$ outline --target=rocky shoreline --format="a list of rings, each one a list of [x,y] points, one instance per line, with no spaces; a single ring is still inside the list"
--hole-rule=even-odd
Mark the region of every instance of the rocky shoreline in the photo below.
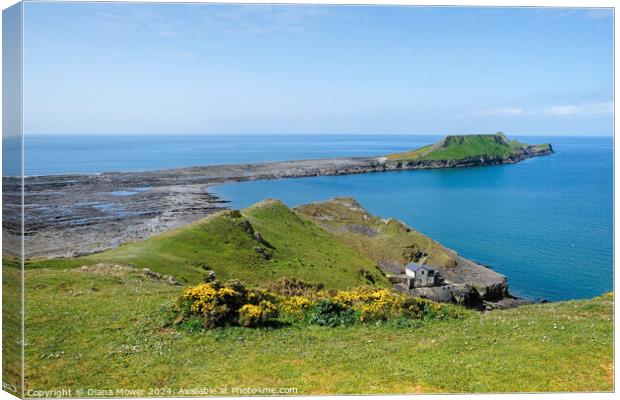
[[[551,154],[554,150],[531,146],[509,157],[481,157],[458,160],[424,161],[391,160],[386,157],[355,157],[193,167],[141,172],[112,172],[99,174],[35,176],[25,178],[24,210],[25,252],[27,258],[75,257],[114,248],[127,241],[145,238],[199,219],[218,210],[226,208],[226,201],[218,198],[207,191],[210,185],[243,181],[382,172],[405,170],[470,167],[516,163],[527,158]],[[3,176],[4,242],[5,253],[19,254],[21,179]]]

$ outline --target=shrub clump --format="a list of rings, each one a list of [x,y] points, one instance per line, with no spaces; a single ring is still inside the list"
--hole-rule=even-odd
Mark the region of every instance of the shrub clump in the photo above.
[[[248,327],[258,327],[272,324],[280,318],[279,322],[310,324],[325,326],[338,326],[362,323],[389,321],[416,321],[432,319],[459,318],[463,317],[463,308],[450,305],[443,305],[429,300],[408,296],[390,289],[371,287],[361,287],[350,290],[337,290],[323,291],[318,287],[293,278],[282,278],[269,286],[269,290],[263,289],[248,289],[238,281],[232,280],[223,284],[217,280],[186,289],[175,305],[180,314],[175,323],[191,323],[194,331],[197,317],[201,322],[204,329],[209,329],[229,325]]]
[[[360,316],[360,321],[383,320],[387,320],[393,317],[398,317],[402,316],[405,296],[385,289],[361,288],[350,291],[339,291],[333,298],[335,302],[344,306],[358,311]]]
[[[321,299],[312,306],[308,311],[308,323],[323,326],[343,326],[352,324],[358,320],[358,314],[356,311],[330,299]]]
[[[239,325],[246,327],[256,327],[264,325],[274,320],[278,313],[276,306],[268,300],[262,300],[258,305],[250,304],[243,305],[239,310]]]
[[[176,303],[176,308],[181,313],[177,321],[182,322],[195,317],[201,317],[204,328],[209,329],[229,325],[238,325],[255,327],[265,325],[273,321],[277,316],[277,309],[273,303],[273,297],[265,290],[247,290],[243,284],[236,280],[230,280],[224,284],[216,280],[185,289],[182,295]]]
[[[302,317],[304,314],[312,304],[312,302],[309,298],[302,296],[294,295],[296,296],[280,296],[279,306],[282,313],[293,317],[298,318]]]
[[[402,320],[423,320],[457,318],[462,318],[464,314],[463,308],[452,305],[440,304],[430,300],[408,296],[390,289],[369,287],[361,287],[346,291],[338,291],[331,293],[329,299],[343,309],[350,310],[362,322],[393,321]]]
[[[349,291],[339,291],[333,296],[333,300],[337,303],[350,308],[358,312],[360,321],[385,321],[399,318],[422,319],[438,318],[447,315],[447,307],[443,306],[438,303],[429,300],[407,296],[401,293],[386,289],[378,289],[370,287],[362,287]]]

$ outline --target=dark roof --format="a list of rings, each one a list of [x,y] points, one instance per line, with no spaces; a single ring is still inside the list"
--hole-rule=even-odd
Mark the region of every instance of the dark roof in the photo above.
[[[413,262],[409,264],[404,268],[414,271],[417,271],[423,269],[429,271],[433,271],[433,269],[427,266],[419,264]]]

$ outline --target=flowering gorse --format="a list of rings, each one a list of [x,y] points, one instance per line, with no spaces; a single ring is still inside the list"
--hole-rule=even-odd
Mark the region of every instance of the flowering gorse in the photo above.
[[[312,303],[312,301],[306,297],[302,296],[281,296],[279,305],[281,310],[283,313],[297,317],[301,317],[305,311],[309,308]]]
[[[178,300],[176,306],[181,313],[181,321],[193,316],[201,317],[204,328],[212,328],[227,325],[239,325],[253,327],[267,324],[277,317],[277,309],[270,300],[272,296],[264,290],[248,290],[239,282],[234,280],[223,284],[216,280],[185,289],[182,296]]]
[[[324,292],[300,281],[292,280],[286,281],[286,290],[282,290],[283,284],[279,283],[277,292],[263,289],[247,289],[239,281],[229,281],[225,285],[216,280],[185,289],[176,306],[181,313],[181,321],[193,317],[201,318],[204,328],[211,328],[227,325],[238,325],[246,327],[257,327],[267,325],[273,322],[280,316],[288,323],[302,322],[327,326],[345,325],[357,322],[421,319],[441,319],[447,317],[461,317],[461,312],[432,301],[413,297],[386,288],[364,287],[346,290]]]
[[[246,304],[241,307],[239,311],[239,325],[247,327],[255,327],[263,325],[275,318],[278,313],[276,306],[268,300],[262,300],[258,305]]]

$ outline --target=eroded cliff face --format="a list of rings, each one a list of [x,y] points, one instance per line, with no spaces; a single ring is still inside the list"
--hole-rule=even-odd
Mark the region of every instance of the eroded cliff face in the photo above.
[[[394,219],[381,219],[367,212],[361,205],[351,198],[337,198],[324,202],[307,204],[296,208],[296,212],[310,219],[377,263],[385,275],[393,277],[392,281],[397,289],[408,292],[412,295],[431,299],[442,302],[453,302],[480,309],[493,307],[493,304],[511,298],[506,277],[489,268],[461,256],[453,250],[447,248],[403,223]],[[404,266],[411,262],[427,265],[437,271],[442,278],[441,284],[434,287],[410,289],[399,276],[404,275]]]

